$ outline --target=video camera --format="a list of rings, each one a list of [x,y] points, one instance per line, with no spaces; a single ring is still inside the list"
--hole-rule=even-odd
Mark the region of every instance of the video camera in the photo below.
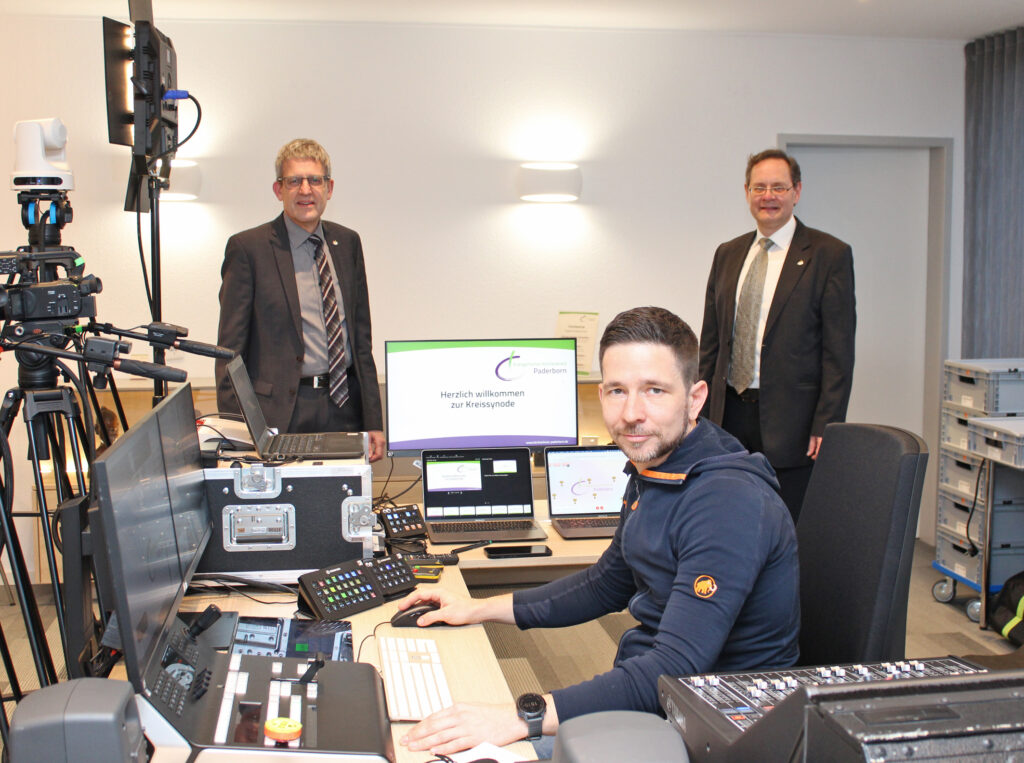
[[[0,276],[7,275],[7,282],[0,289],[0,314],[6,322],[3,335],[21,337],[34,332],[23,326],[11,326],[10,322],[27,323],[43,322],[41,326],[27,328],[51,332],[72,324],[80,318],[93,318],[96,314],[95,294],[103,290],[99,278],[84,274],[84,260],[73,248],[60,246],[60,231],[74,216],[66,193],[74,188],[74,178],[66,158],[67,130],[58,118],[18,121],[14,127],[15,149],[15,167],[11,175],[11,189],[18,191],[18,200],[22,207],[22,221],[29,233],[29,246],[0,254]],[[62,278],[57,268],[64,270]]]
[[[75,321],[79,318],[91,318],[96,316],[96,304],[94,295],[103,289],[100,279],[92,275],[83,275],[85,261],[73,249],[61,247],[59,251],[28,252],[20,251],[0,253],[0,276],[7,275],[9,281],[15,277],[21,279],[16,283],[10,283],[0,290],[0,312],[5,320],[20,322],[47,321]],[[66,278],[57,278],[56,267],[64,268]]]

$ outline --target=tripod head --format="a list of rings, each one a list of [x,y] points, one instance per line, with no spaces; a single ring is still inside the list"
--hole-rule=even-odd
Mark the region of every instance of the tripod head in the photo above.
[[[27,229],[30,251],[42,251],[49,247],[59,246],[61,242],[61,229],[73,219],[73,210],[67,196],[67,192],[62,190],[34,190],[19,192],[17,198],[22,207],[21,219],[23,226]],[[49,207],[44,209],[42,205],[49,202]]]

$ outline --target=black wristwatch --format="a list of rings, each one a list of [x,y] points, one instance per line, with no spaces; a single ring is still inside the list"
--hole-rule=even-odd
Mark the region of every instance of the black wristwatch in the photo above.
[[[516,703],[518,716],[527,723],[528,730],[527,741],[537,741],[542,736],[543,722],[546,710],[546,702],[541,695],[534,693],[526,693],[519,696]]]

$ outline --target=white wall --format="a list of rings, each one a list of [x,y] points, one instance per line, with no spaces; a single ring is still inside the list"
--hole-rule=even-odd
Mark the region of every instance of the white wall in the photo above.
[[[356,24],[160,22],[177,49],[179,82],[203,103],[203,121],[197,137],[178,154],[202,162],[202,202],[162,206],[165,320],[191,327],[191,339],[215,342],[220,259],[230,233],[268,220],[280,210],[270,188],[275,150],[292,136],[316,137],[331,151],[337,185],[327,216],[361,232],[367,259],[378,365],[385,339],[546,335],[553,332],[557,310],[600,310],[602,326],[615,312],[639,304],[660,304],[676,311],[699,330],[707,271],[716,244],[752,227],[741,193],[746,154],[775,144],[778,133],[954,137],[955,142],[953,262],[958,274],[962,257],[962,194],[963,56],[960,42],[618,31],[551,30]],[[100,319],[126,327],[147,322],[132,216],[121,211],[129,149],[107,145],[100,19],[47,20],[18,17],[3,19],[0,58],[4,121],[60,115],[70,133],[69,156],[76,174],[75,221],[63,232],[106,286],[99,298]],[[514,167],[526,159],[572,159],[583,166],[582,202],[551,209],[518,203],[514,196]],[[13,191],[0,214],[0,247],[12,248],[26,241]],[[212,376],[212,362],[188,355],[171,360],[198,377]],[[0,386],[12,387],[16,363],[0,361]],[[12,145],[0,139],[0,166],[11,167]],[[183,133],[192,124],[192,106],[181,106]],[[952,314],[959,321],[959,281]],[[24,55],[48,48],[54,55]]]

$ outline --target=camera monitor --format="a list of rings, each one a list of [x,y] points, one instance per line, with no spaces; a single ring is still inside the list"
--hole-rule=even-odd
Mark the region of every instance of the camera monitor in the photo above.
[[[171,40],[157,29],[152,22],[139,20],[135,24],[135,49],[133,83],[135,88],[134,131],[133,155],[139,160],[161,156],[167,156],[166,166],[177,147],[178,112],[176,100],[164,100],[165,93],[176,89],[176,54]]]
[[[529,446],[535,452],[552,445],[576,445],[578,424],[576,360],[576,339],[538,339],[389,341],[385,343],[386,379],[386,420],[388,447],[391,452],[409,455],[425,449]]]
[[[132,35],[130,26],[105,17],[102,20],[108,132],[108,141],[112,144],[129,146],[133,144],[132,136],[133,120],[133,99],[128,87],[132,58]]]

